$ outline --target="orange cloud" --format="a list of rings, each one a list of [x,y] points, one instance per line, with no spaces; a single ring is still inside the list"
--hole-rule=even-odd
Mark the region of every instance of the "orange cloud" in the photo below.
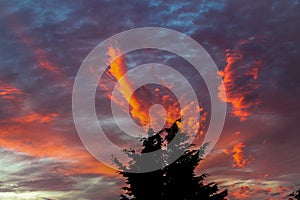
[[[57,113],[41,114],[33,112],[32,112],[29,114],[25,115],[14,118],[13,117],[13,121],[20,123],[47,123],[52,122],[56,117],[57,119],[58,115]]]
[[[19,96],[24,94],[21,90],[15,87],[14,87],[11,85],[1,82],[0,83],[0,98],[12,100],[17,101]]]
[[[13,151],[20,152],[39,158],[51,158],[65,162],[65,163],[58,171],[66,175],[77,174],[99,174],[111,176],[116,176],[115,170],[112,169],[102,164],[98,161],[94,159],[80,143],[74,143],[74,140],[70,141],[70,133],[67,134],[53,129],[53,125],[47,118],[43,123],[37,123],[35,119],[33,120],[29,119],[26,124],[15,123],[0,129],[0,147],[8,149]],[[38,121],[43,122],[43,120]]]
[[[246,146],[244,143],[240,142],[233,146],[233,147],[231,151],[230,151],[226,149],[225,148],[224,153],[228,155],[232,155],[233,161],[233,167],[235,167],[244,168],[246,165],[250,160],[245,158],[243,150],[244,146],[245,148]]]
[[[249,197],[250,189],[248,186],[241,186],[235,191],[230,192],[230,195],[238,199],[245,199]]]
[[[93,158],[79,142],[74,144],[74,139],[69,140],[75,136],[70,133],[66,134],[55,128],[55,122],[60,117],[58,113],[38,113],[25,106],[21,100],[19,100],[20,108],[14,117],[4,119],[1,123],[0,132],[0,147],[14,151],[24,153],[35,157],[44,158],[53,158],[65,162],[69,162],[63,166],[59,171],[67,175],[72,174],[88,174],[92,173],[97,174],[103,174],[111,176],[116,176],[115,171],[110,168],[105,166]],[[18,96],[24,94],[21,90],[7,84],[0,83],[0,98],[12,100],[18,99]]]
[[[124,78],[120,83],[120,88],[117,89],[120,91],[124,98],[124,100],[128,102],[131,108],[130,112],[131,112],[132,117],[136,119],[140,124],[144,126],[149,124],[150,122],[150,118],[149,118],[147,110],[144,109],[142,104],[135,96],[131,96],[131,95],[133,91],[128,79]],[[115,80],[120,81],[123,75],[127,72],[128,68],[125,64],[122,56],[117,59],[116,58],[122,54],[118,48],[113,48],[111,45],[108,50],[108,55],[109,57],[108,64],[110,64],[109,75],[115,79]],[[111,100],[120,105],[122,105],[122,102],[117,102],[117,100],[111,97]]]
[[[21,43],[33,51],[34,55],[35,55],[34,58],[38,67],[42,69],[46,70],[56,75],[59,81],[64,84],[67,88],[72,88],[72,84],[63,74],[60,68],[52,62],[50,61],[49,57],[48,52],[43,49],[40,48],[35,46],[36,39],[30,35],[27,35],[23,33],[23,29],[24,31],[26,29],[22,23],[20,19],[15,16],[12,15],[9,20],[11,21],[11,27],[14,32],[15,35]]]
[[[260,182],[260,184],[257,184],[256,180],[247,180],[248,183],[246,183],[242,180],[240,180],[240,181],[234,184],[232,184],[228,185],[229,193],[228,199],[249,199],[254,197],[254,196],[258,199],[267,199],[271,200],[276,199],[286,199],[288,195],[291,191],[292,189],[291,187],[283,186],[279,185],[279,182],[273,181],[268,181]]]
[[[219,87],[219,98],[223,101],[232,104],[232,115],[239,117],[241,121],[246,120],[250,114],[250,109],[259,103],[258,98],[253,98],[253,94],[260,85],[255,81],[258,77],[259,69],[263,64],[261,60],[251,61],[252,62],[247,61],[247,55],[238,50],[232,50],[234,51],[227,50],[226,55],[226,61],[227,63],[224,69],[219,71],[219,73],[223,79],[224,87]]]
[[[274,189],[270,187],[264,188],[266,187],[255,186],[241,185],[237,188],[232,188],[229,192],[229,196],[234,198],[235,199],[247,199],[254,196],[255,194],[256,196],[260,195],[264,196],[264,198],[271,195],[274,191]],[[272,199],[272,197],[269,198]]]
[[[59,117],[57,113],[53,113],[43,114],[37,113],[33,111],[28,111],[28,108],[24,108],[23,98],[19,97],[24,95],[23,91],[17,88],[7,84],[0,82],[0,98],[5,99],[12,100],[10,101],[17,102],[19,106],[20,104],[20,108],[18,111],[18,116],[14,117],[10,119],[6,119],[6,122],[15,123],[47,123],[52,122],[55,118]]]
[[[236,144],[233,148],[232,152],[234,153],[232,157],[233,157],[234,161],[235,164],[232,166],[237,167],[235,166],[242,168],[244,168],[245,167],[247,162],[248,162],[248,159],[245,159],[244,154],[242,149],[245,147],[245,144],[244,144],[240,142],[241,143]]]
[[[280,194],[290,193],[291,189],[290,187],[280,186],[279,187],[278,185],[277,190]]]
[[[52,63],[47,59],[47,56],[46,51],[45,51],[42,49],[36,49],[35,52],[37,56],[37,59],[36,57],[38,64],[38,66],[59,76],[63,75],[62,74],[59,68]]]
[[[165,123],[165,127],[169,126],[175,121],[182,116],[190,112],[202,112],[203,108],[196,104],[196,102],[191,102],[187,105],[181,108],[177,99],[169,90],[172,86],[167,86],[166,82],[164,86],[152,88],[153,87],[143,87],[133,91],[130,81],[126,77],[122,78],[125,73],[127,72],[128,68],[125,63],[124,57],[122,56],[122,52],[116,47],[110,46],[107,54],[109,57],[107,64],[111,65],[106,74],[107,76],[113,79],[105,79],[104,84],[100,82],[99,86],[103,89],[107,91],[107,96],[113,101],[120,106],[124,108],[126,105],[125,101],[129,103],[130,111],[132,118],[147,129],[150,124],[155,130],[159,130],[155,126],[159,127],[160,121],[156,121],[166,114]],[[191,130],[195,130],[195,126],[203,125],[206,118],[206,114],[203,114],[198,122],[194,119],[185,119],[187,123],[187,127],[181,127],[184,131],[189,132]],[[123,95],[123,99],[115,99],[111,96],[111,92],[108,86],[112,86],[111,80],[119,81],[119,87],[115,88]],[[154,104],[158,104],[162,105],[165,110],[160,110],[162,111],[155,113],[151,113],[155,116],[149,116],[149,108]],[[95,70],[91,67],[90,68],[91,73],[94,73]],[[151,76],[156,76],[153,70]],[[199,133],[203,135],[203,131]]]

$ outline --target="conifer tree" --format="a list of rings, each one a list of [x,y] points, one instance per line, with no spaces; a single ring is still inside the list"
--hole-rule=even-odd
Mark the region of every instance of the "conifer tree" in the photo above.
[[[133,150],[127,150],[125,151],[131,159],[128,166],[125,166],[116,159],[114,161],[119,167],[121,175],[127,179],[126,186],[122,188],[123,192],[120,199],[125,200],[133,199],[134,200],[224,200],[227,195],[227,190],[220,192],[217,184],[215,183],[204,184],[204,181],[207,176],[206,174],[196,175],[195,170],[201,160],[201,156],[204,152],[205,147],[197,149],[187,148],[188,147],[186,143],[187,135],[181,132],[178,126],[181,120],[177,120],[170,128],[166,128],[154,134],[153,129],[149,129],[149,133],[148,138],[142,138],[143,146],[141,153],[137,153]],[[186,149],[180,157],[174,162],[169,165],[164,166],[155,171],[143,173],[137,173],[146,163],[152,166],[159,166],[163,163],[168,163],[169,159],[170,159],[183,149]],[[143,154],[150,152],[154,152],[150,160],[145,161]],[[161,149],[165,149],[162,151],[156,151]],[[171,144],[171,140],[175,140]]]

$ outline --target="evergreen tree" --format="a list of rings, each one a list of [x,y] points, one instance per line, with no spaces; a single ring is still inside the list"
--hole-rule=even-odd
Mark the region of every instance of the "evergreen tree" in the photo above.
[[[300,187],[299,189],[295,191],[288,196],[290,196],[289,200],[300,200]]]
[[[121,195],[121,200],[127,200],[131,199],[136,200],[223,200],[227,195],[227,190],[220,192],[216,183],[203,184],[207,174],[203,174],[198,177],[195,173],[195,169],[198,165],[201,159],[200,158],[204,151],[205,147],[198,149],[186,148],[188,147],[186,143],[187,135],[181,132],[177,125],[181,120],[177,120],[170,128],[166,128],[155,134],[151,128],[149,131],[149,137],[142,139],[143,143],[143,148],[140,154],[133,151],[135,150],[125,151],[131,159],[127,167],[117,160],[114,161],[120,167],[120,174],[127,179],[127,186],[123,187],[124,194]],[[164,166],[155,171],[144,173],[134,173],[143,169],[146,165],[159,166],[163,163],[168,163],[172,157],[177,155],[180,151],[184,152],[176,161],[169,165]],[[146,161],[142,154],[153,152],[152,157]],[[164,151],[156,151],[162,149]]]

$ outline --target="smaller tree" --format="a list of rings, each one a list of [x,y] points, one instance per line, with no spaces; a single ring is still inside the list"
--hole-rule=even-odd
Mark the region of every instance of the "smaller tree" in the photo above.
[[[289,197],[289,200],[300,200],[300,187],[299,189],[290,194],[289,195],[290,199]]]

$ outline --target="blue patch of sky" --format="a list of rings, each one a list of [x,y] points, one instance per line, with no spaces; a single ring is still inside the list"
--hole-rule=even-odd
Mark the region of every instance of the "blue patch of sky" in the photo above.
[[[204,0],[199,3],[197,2],[182,2],[170,4],[162,1],[151,1],[150,6],[156,7],[169,8],[161,11],[157,15],[153,15],[153,20],[158,19],[168,19],[165,21],[160,21],[160,25],[171,28],[178,28],[183,31],[187,34],[190,35],[200,28],[202,28],[194,24],[195,19],[201,19],[203,14],[214,10],[218,11],[224,9],[225,5],[225,1],[210,1]],[[185,8],[189,11],[183,10],[185,11],[180,12],[180,10]]]

